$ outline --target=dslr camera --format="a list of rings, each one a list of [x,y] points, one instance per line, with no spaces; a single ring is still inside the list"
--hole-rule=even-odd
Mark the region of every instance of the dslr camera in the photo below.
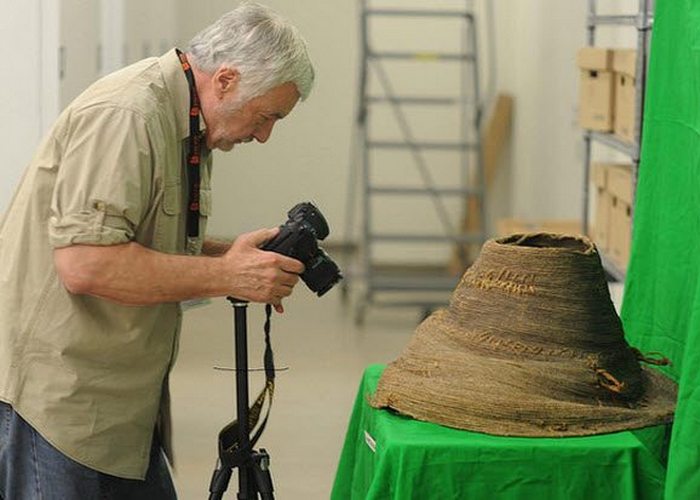
[[[323,295],[342,279],[342,274],[338,266],[318,244],[318,240],[323,240],[329,235],[329,227],[324,217],[318,209],[310,202],[303,202],[294,206],[287,214],[288,220],[281,226],[278,235],[263,246],[263,250],[276,252],[297,259],[305,265],[305,271],[300,276],[309,289],[316,293],[319,297]]]

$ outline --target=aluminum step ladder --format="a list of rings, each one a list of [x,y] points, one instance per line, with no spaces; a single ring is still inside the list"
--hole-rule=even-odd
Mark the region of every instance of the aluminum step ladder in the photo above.
[[[372,7],[369,0],[361,0],[361,65],[358,110],[351,154],[346,230],[352,232],[356,192],[360,191],[361,239],[359,247],[360,273],[365,288],[356,305],[355,321],[362,324],[368,306],[409,306],[428,310],[446,303],[459,278],[447,272],[450,251],[464,251],[466,245],[480,245],[485,241],[484,196],[485,192],[480,140],[481,106],[477,27],[472,1],[461,1],[457,8],[440,10]],[[391,31],[404,22],[426,27],[412,31],[412,42],[429,45],[432,38],[449,34],[456,43],[447,50],[402,50],[382,48],[375,38],[392,39]],[[432,211],[433,222],[418,221],[408,230],[382,228],[391,217],[390,211],[379,209],[392,203],[389,199],[412,204],[428,201],[427,211]],[[382,245],[392,245],[397,253],[424,245],[433,253],[438,246],[446,254],[444,263],[431,266],[408,263],[381,256]],[[456,113],[458,125],[455,136],[449,140],[425,139],[419,129],[426,112],[430,113],[423,123],[438,119],[444,109]],[[481,222],[479,231],[465,234],[460,231],[460,220],[463,216],[467,197],[477,197]],[[403,173],[396,174],[393,180],[377,181],[384,164],[376,157],[387,152],[396,152],[404,155]],[[423,72],[420,93],[397,90],[396,83],[401,83],[412,70]],[[381,108],[385,122],[392,120],[396,137],[386,138],[386,126],[372,122]],[[452,168],[456,178],[438,184],[435,179],[440,169]],[[344,296],[356,276],[351,272],[343,286]],[[455,80],[450,95],[445,94],[446,80]],[[384,20],[384,32],[377,23],[379,19],[392,19],[393,27]],[[425,79],[426,71],[434,71],[433,77]],[[393,166],[403,162],[392,160]],[[413,183],[406,182],[413,175]]]

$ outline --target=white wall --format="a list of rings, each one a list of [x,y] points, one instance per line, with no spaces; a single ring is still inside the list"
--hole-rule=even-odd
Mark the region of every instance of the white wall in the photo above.
[[[121,0],[124,5],[124,60],[127,65],[147,57],[158,56],[174,46],[177,32],[179,12],[178,3],[172,0]]]
[[[585,42],[585,2],[564,2],[553,0],[524,1],[496,0],[495,5],[498,32],[499,88],[515,96],[515,116],[513,134],[510,196],[512,201],[512,213],[519,217],[532,218],[555,217],[574,218],[579,216],[582,172],[582,166],[579,157],[580,130],[576,124],[575,106],[577,94],[577,73],[575,67],[575,52]]]

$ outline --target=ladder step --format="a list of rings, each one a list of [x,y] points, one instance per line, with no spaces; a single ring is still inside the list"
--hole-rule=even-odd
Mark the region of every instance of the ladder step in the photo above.
[[[593,15],[588,17],[588,26],[604,25],[635,26],[639,29],[648,29],[653,23],[653,13],[649,13],[647,16],[648,21],[645,26],[641,13],[640,15]]]
[[[442,53],[438,52],[412,52],[390,51],[382,51],[380,52],[368,52],[367,57],[377,59],[391,59],[408,60],[424,62],[431,61],[475,61],[475,54],[469,54]]]
[[[376,16],[419,17],[472,17],[472,13],[470,12],[454,10],[430,10],[396,9],[369,9],[365,10],[365,15]]]
[[[406,96],[399,97],[379,96],[369,96],[365,99],[370,103],[382,103],[386,102],[391,103],[395,103],[419,105],[453,105],[462,103],[464,100],[457,97],[428,97]]]
[[[443,150],[458,150],[477,149],[477,144],[463,142],[453,143],[442,143],[420,142],[392,141],[368,141],[367,146],[371,148],[384,149],[420,149]]]
[[[368,284],[369,288],[375,291],[411,291],[415,290],[428,291],[453,291],[459,282],[459,277],[447,276],[384,276],[372,274],[368,278]],[[444,300],[440,302],[430,301],[412,301],[410,305],[446,305]],[[392,305],[398,305],[399,303],[393,302]]]
[[[397,195],[418,195],[429,194],[452,195],[458,196],[475,195],[481,195],[481,190],[477,188],[436,188],[432,189],[423,187],[377,186],[370,186],[369,189],[370,193],[376,194]]]
[[[483,239],[481,234],[464,234],[456,235],[434,234],[399,234],[377,233],[369,234],[369,239],[379,242],[446,242],[469,243],[481,243]]]

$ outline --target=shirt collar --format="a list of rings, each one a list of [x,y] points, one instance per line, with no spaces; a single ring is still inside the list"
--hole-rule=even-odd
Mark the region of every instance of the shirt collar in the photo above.
[[[159,61],[163,74],[166,86],[174,102],[174,106],[176,117],[176,125],[178,136],[181,140],[189,137],[189,122],[190,96],[188,83],[175,49],[173,48],[160,57]],[[206,128],[204,117],[200,111],[200,132],[203,132]]]

